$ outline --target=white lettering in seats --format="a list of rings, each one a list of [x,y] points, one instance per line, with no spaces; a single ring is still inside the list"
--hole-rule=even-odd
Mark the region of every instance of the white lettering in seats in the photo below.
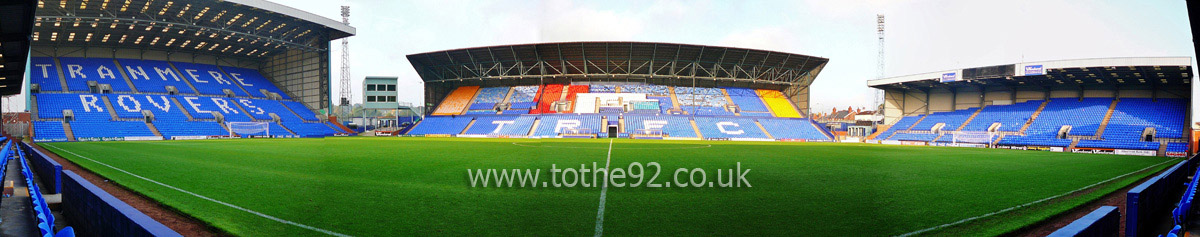
[[[195,72],[198,70],[190,69],[184,69],[184,72],[188,74],[195,82],[202,83],[208,83],[208,81],[202,80],[201,80]]]
[[[734,135],[739,135],[744,133],[744,131],[740,129],[740,127],[741,126],[736,123],[725,121],[724,122],[720,122],[716,123],[717,126],[720,132],[725,134]],[[739,129],[735,130],[732,130],[726,129],[726,126],[739,127]]]
[[[238,114],[238,112],[228,106],[228,101],[225,100],[220,98],[210,98],[222,111],[222,113],[229,113]]]
[[[226,80],[225,80],[220,72],[214,71],[208,71],[209,75],[213,77],[219,84],[232,84],[232,83]]]
[[[86,79],[86,75],[82,74],[81,72],[83,68],[81,65],[69,64],[67,65],[68,71],[68,75],[72,78],[82,78]]]
[[[133,67],[129,66],[125,66],[128,73],[130,77],[130,80],[137,80],[139,75],[144,79],[149,79],[149,78],[145,71],[141,66],[137,66],[136,69]]]
[[[581,122],[578,120],[558,120],[554,131],[556,133],[561,133],[564,128],[576,128],[580,126]]]
[[[52,64],[37,64],[33,66],[40,67],[43,74],[43,78],[47,78],[51,77],[48,75],[48,67],[52,66]]]
[[[113,71],[105,66],[102,65],[97,68],[97,73],[99,74],[100,78],[117,79],[114,75]]]
[[[80,95],[80,100],[85,110],[84,112],[92,112],[91,108],[95,108],[97,113],[98,112],[104,112],[103,108],[97,105],[98,98],[96,96],[92,95]]]
[[[491,133],[495,134],[500,132],[503,127],[508,124],[512,124],[516,121],[493,121],[492,123],[497,125],[497,126]]]
[[[153,68],[157,74],[162,80],[166,81],[166,79],[167,79],[165,75],[169,75],[176,81],[180,81],[179,77],[178,77],[174,71],[169,68],[163,69],[157,68],[159,67],[155,67]]]
[[[246,99],[240,99],[239,101],[248,111],[248,112],[257,114],[261,115],[265,113],[265,111],[261,108],[252,105],[251,101],[250,101]]]
[[[244,86],[254,86],[253,84],[245,83],[243,78],[238,77],[241,75],[238,73],[229,73],[230,76]]]
[[[169,101],[169,99],[164,96],[158,96],[162,99],[163,103],[161,104],[160,104],[154,100],[151,96],[146,96],[146,99],[154,106],[158,108],[164,112],[169,112],[169,111],[171,104]]]
[[[644,129],[660,129],[666,125],[668,124],[668,122],[664,120],[645,120],[644,122],[643,120]]]
[[[136,100],[136,99],[129,95],[121,95],[117,97],[117,102],[125,111],[130,112],[139,112],[141,111],[141,107],[140,102]],[[126,101],[132,101],[133,108],[130,108],[126,103]]]
[[[199,113],[203,113],[208,114],[206,113],[210,113],[213,111],[202,110],[198,107],[201,105],[197,103],[193,100],[200,99],[197,97],[184,97],[184,99],[195,112]]]

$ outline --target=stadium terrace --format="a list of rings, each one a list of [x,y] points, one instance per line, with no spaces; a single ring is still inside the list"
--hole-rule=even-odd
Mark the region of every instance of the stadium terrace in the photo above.
[[[436,107],[429,116],[408,131],[407,135],[486,137],[594,137],[662,139],[775,140],[812,141],[833,141],[832,135],[808,119],[809,87],[829,59],[796,54],[737,48],[661,43],[626,42],[567,42],[470,48],[407,55],[425,83],[426,101]]]
[[[961,145],[1068,152],[1185,157],[1191,131],[1187,122],[1190,118],[1192,68],[1189,57],[1172,58],[1107,58],[1032,62],[942,71],[868,81],[868,85],[885,91],[884,116],[885,129],[869,138],[889,144],[952,145],[963,143],[959,137],[968,141]]]

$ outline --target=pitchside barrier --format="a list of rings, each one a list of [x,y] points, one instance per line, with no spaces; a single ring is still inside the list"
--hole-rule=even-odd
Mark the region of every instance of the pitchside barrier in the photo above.
[[[61,178],[63,169],[61,164],[60,164],[39,150],[33,148],[28,144],[24,142],[20,142],[19,145],[20,149],[26,154],[27,159],[30,163],[32,169],[34,169],[44,189],[53,193],[62,193],[62,185]]]
[[[1183,161],[1169,168],[1158,176],[1153,177],[1129,190],[1126,199],[1126,236],[1153,236],[1157,235],[1152,228],[1149,228],[1157,218],[1170,216],[1168,212],[1177,202],[1175,193],[1180,189],[1187,180],[1190,171],[1195,171],[1197,158],[1193,158]]]
[[[1055,231],[1046,237],[1063,237],[1086,236],[1116,236],[1119,234],[1120,220],[1120,214],[1117,207],[1113,206],[1102,206],[1090,213]]]
[[[64,216],[69,219],[78,233],[89,233],[99,236],[181,236],[181,235],[89,182],[70,170],[64,172],[62,203],[62,211]]]

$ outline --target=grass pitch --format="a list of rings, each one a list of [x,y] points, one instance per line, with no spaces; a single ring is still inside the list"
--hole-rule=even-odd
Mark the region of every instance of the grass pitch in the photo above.
[[[45,143],[47,149],[109,179],[237,236],[321,235],[325,234],[259,216],[141,179],[95,161],[190,192],[292,222],[353,236],[502,234],[543,235],[594,235],[601,187],[471,188],[467,169],[550,169],[552,163],[562,168],[597,162],[602,167],[608,156],[609,139],[539,139],[391,138],[351,138]],[[928,235],[997,235],[1034,223],[1130,184],[1174,163],[1171,158],[1080,154],[988,149],[819,143],[614,140],[610,167],[626,167],[632,162],[659,162],[663,168],[656,183],[669,182],[676,168],[704,168],[712,181],[716,170],[733,168],[740,161],[753,188],[608,187],[602,229],[605,235],[774,235],[841,236],[848,234],[899,235],[986,214],[1051,197],[1110,179],[1086,195],[1073,195],[924,233]]]

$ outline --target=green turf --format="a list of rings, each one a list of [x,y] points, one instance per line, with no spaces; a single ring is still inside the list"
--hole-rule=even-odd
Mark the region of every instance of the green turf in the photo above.
[[[66,153],[64,149],[165,184],[293,222],[354,236],[505,233],[528,235],[593,235],[601,188],[470,188],[466,169],[488,168],[548,170],[552,163],[562,167],[605,162],[609,140],[537,139],[393,138],[353,138],[46,143],[45,148],[118,183],[233,234],[249,236],[321,235],[317,232],[271,220],[167,188]],[[1025,226],[1081,204],[1173,164],[1169,158],[1079,154],[989,149],[814,143],[618,140],[612,146],[612,167],[626,167],[632,162],[659,162],[663,172],[655,182],[666,183],[676,168],[705,168],[712,180],[717,169],[730,169],[740,161],[753,188],[608,188],[603,230],[608,235],[773,235],[844,236],[848,234],[898,235],[1008,208],[1060,194],[1150,166],[1154,168],[1103,185],[1091,195],[1077,195],[926,233],[936,235],[996,235]]]

